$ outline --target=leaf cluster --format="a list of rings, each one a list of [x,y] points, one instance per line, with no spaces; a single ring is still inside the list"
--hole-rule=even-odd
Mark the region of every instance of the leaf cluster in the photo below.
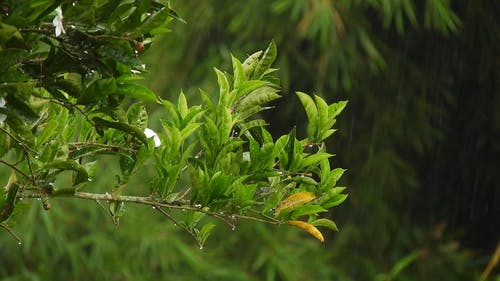
[[[145,69],[138,56],[157,34],[167,31],[165,25],[178,15],[165,3],[142,1],[98,1],[82,4],[53,1],[7,2],[2,16],[0,38],[2,58],[5,62],[0,70],[0,97],[6,102],[0,111],[6,118],[0,125],[0,138],[3,144],[0,148],[1,163],[12,170],[11,178],[0,201],[2,223],[9,220],[17,202],[23,198],[40,198],[45,209],[51,209],[49,199],[61,196],[96,200],[117,225],[127,202],[151,205],[191,235],[202,246],[214,225],[201,222],[206,214],[219,219],[234,228],[236,219],[246,219],[276,224],[288,222],[307,231],[322,241],[317,225],[337,229],[335,222],[317,216],[345,200],[344,187],[335,187],[343,169],[331,169],[323,140],[332,134],[335,118],[345,106],[345,102],[329,105],[317,95],[313,100],[303,93],[298,94],[308,114],[311,129],[307,138],[299,139],[295,129],[275,140],[266,128],[267,122],[259,117],[259,113],[269,108],[269,103],[279,98],[279,81],[272,75],[275,70],[271,66],[277,55],[276,45],[272,41],[266,50],[254,53],[242,62],[232,56],[233,74],[215,69],[219,93],[200,92],[202,104],[189,106],[187,96],[181,92],[176,103],[158,97],[149,89],[136,82]],[[115,183],[99,193],[89,193],[93,179],[101,172],[95,169],[108,156],[120,163]],[[129,181],[139,172],[153,166],[155,170],[147,184],[150,191],[136,196],[123,195],[130,190]],[[146,107],[147,103],[160,105],[166,114],[160,131],[151,138],[146,134],[149,116]],[[58,6],[63,13],[66,32],[55,36],[50,22]],[[65,185],[58,184],[63,177],[70,177]],[[173,215],[171,209],[185,211]]]

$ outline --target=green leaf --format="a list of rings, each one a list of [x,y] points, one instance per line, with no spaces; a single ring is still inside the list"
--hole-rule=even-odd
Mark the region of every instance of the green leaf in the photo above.
[[[329,106],[329,118],[333,119],[334,118],[340,114],[346,106],[348,102],[346,101],[339,101],[341,102],[334,103],[330,105]]]
[[[243,98],[239,103],[237,110],[241,111],[245,111],[249,108],[260,105],[263,105],[280,97],[280,95],[276,93],[276,91],[273,87],[263,86],[251,92]]]
[[[233,68],[234,81],[233,84],[233,89],[235,89],[239,88],[242,83],[247,80],[243,67],[241,63],[238,59],[233,56],[231,56],[232,60]]]
[[[117,93],[122,94],[126,96],[138,99],[146,102],[150,102],[155,103],[157,100],[155,93],[148,88],[142,85],[133,83],[118,83],[116,90]]]
[[[219,140],[223,143],[229,139],[233,125],[232,115],[230,110],[226,107],[222,106],[219,111],[218,121],[219,127],[218,132],[219,130]]]
[[[203,102],[203,106],[205,107],[207,112],[214,112],[215,110],[215,105],[213,101],[212,101],[210,97],[207,93],[200,89],[200,94]]]
[[[312,128],[317,128],[318,126],[318,119],[317,121],[318,112],[317,108],[313,100],[310,96],[305,93],[301,92],[296,92],[296,93],[300,100],[303,106],[309,121],[309,127]],[[317,131],[317,129],[315,129],[310,132],[308,132],[311,137],[315,136]]]
[[[139,140],[146,145],[148,145],[148,141],[142,130],[136,127],[125,124],[120,122],[116,122],[105,120],[99,117],[94,117],[92,120],[94,123],[96,127],[113,128],[122,131],[135,137]]]
[[[22,40],[22,36],[21,34],[16,27],[4,23],[0,23],[0,45],[4,46],[5,44],[13,38],[20,40]]]
[[[186,140],[189,136],[193,134],[201,125],[201,123],[188,123],[180,132],[180,133],[182,137],[182,141]]]
[[[229,106],[229,93],[230,89],[229,82],[226,76],[226,75],[216,68],[214,68],[215,73],[216,72],[219,88],[219,103],[220,105]]]
[[[74,185],[77,185],[83,182],[87,182],[89,178],[86,169],[75,161],[71,160],[55,160],[51,162],[50,162],[45,165],[40,169],[41,171],[54,169],[57,170],[55,173],[56,174],[66,170],[72,170],[76,172],[76,175],[74,179]]]
[[[132,104],[127,111],[127,119],[129,124],[143,130],[147,127],[148,121],[148,114],[146,110],[146,108],[142,103],[138,102],[133,104]]]
[[[330,176],[333,180],[335,182],[337,182],[346,170],[347,169],[338,168],[336,168],[331,171]]]
[[[81,76],[77,74],[68,74],[68,79],[58,79],[54,84],[54,86],[62,90],[69,95],[75,98],[79,98],[81,94],[82,89],[81,82]]]
[[[203,226],[197,234],[197,238],[198,242],[200,245],[204,245],[204,244],[215,226],[216,225],[212,223],[208,223],[204,225]]]
[[[119,159],[120,170],[122,174],[123,175],[127,175],[131,174],[134,168],[136,163],[134,159],[133,155],[126,154],[122,154]]]
[[[326,227],[331,229],[335,231],[338,231],[338,228],[334,221],[333,221],[329,219],[321,218],[323,219],[318,219],[311,222],[312,225],[317,226]]]
[[[21,62],[27,55],[28,53],[29,52],[23,49],[19,49],[9,48],[11,49],[6,49],[0,50],[0,73],[7,71],[10,67]],[[0,38],[2,35],[2,31],[0,31]],[[4,26],[2,25],[0,24],[0,26]],[[0,41],[2,41],[1,37]]]
[[[98,101],[103,99],[109,95],[115,93],[117,89],[116,82],[114,78],[105,78],[93,82],[85,89],[78,99],[77,104],[86,104],[95,103]]]
[[[318,126],[320,128],[325,128],[328,126],[329,114],[328,109],[329,111],[328,104],[322,98],[316,95],[314,95],[314,99],[316,103],[318,114],[319,121]]]
[[[33,121],[33,122],[39,118],[38,114],[27,104],[20,98],[24,98],[24,94],[18,95],[11,94],[6,97],[6,101],[8,105],[8,109],[12,111],[18,115],[26,120]],[[12,83],[17,85],[13,87],[18,89],[28,87],[28,89],[19,90],[21,91],[26,90],[31,91],[32,87],[23,83]],[[2,90],[5,91],[10,92],[8,88],[6,90],[0,85],[0,93]]]
[[[173,14],[169,8],[165,7],[159,11],[155,13],[142,24],[134,35],[135,36],[139,36],[147,33],[156,34],[162,33],[168,31],[165,26],[172,19],[171,14]]]
[[[248,78],[253,77],[253,73],[256,67],[259,62],[259,58],[263,52],[264,51],[257,51],[251,55],[242,63],[242,67],[244,71],[246,77]]]
[[[273,40],[264,53],[262,57],[255,68],[254,72],[252,76],[253,79],[259,79],[263,77],[266,72],[270,67],[274,61],[276,57],[277,53],[277,49],[275,44]]]
[[[160,101],[165,109],[166,109],[173,121],[177,126],[180,126],[182,117],[177,108],[174,104],[167,100],[161,99],[160,100]]]
[[[291,178],[290,179],[290,180],[296,182],[304,184],[316,186],[318,184],[313,178],[306,176],[296,176]]]
[[[202,106],[194,106],[190,108],[188,114],[184,116],[180,127],[183,128],[189,123],[198,121],[203,115],[204,111],[201,107]]]
[[[327,209],[315,204],[306,204],[294,210],[290,213],[290,217],[295,218],[301,217],[302,216],[316,214],[321,212],[325,212],[329,211]]]
[[[238,100],[239,98],[238,103],[248,94],[258,89],[259,88],[266,86],[271,86],[270,82],[259,80],[248,80],[250,81],[245,81],[237,88],[236,97]]]
[[[338,130],[335,129],[328,129],[330,130],[323,131],[321,135],[316,141],[322,141],[329,137],[331,135],[336,131]]]
[[[345,201],[348,196],[347,194],[338,194],[331,197],[325,202],[321,204],[322,207],[326,209],[339,205]]]
[[[48,121],[43,128],[43,129],[40,133],[36,138],[35,142],[37,147],[43,144],[50,138],[55,135],[61,133],[56,130],[59,126],[59,122],[57,120],[51,119],[53,120]]]
[[[6,108],[0,107],[0,114],[6,115],[7,117],[6,121],[7,125],[11,128],[11,132],[16,136],[21,143],[30,146],[34,144],[35,139],[29,126],[15,113]]]
[[[178,110],[180,114],[181,118],[185,118],[185,117],[188,113],[188,106],[186,98],[184,93],[181,89],[178,100]]]
[[[2,201],[0,205],[0,222],[2,222],[9,218],[13,211],[16,201],[16,196],[19,189],[19,185],[17,183],[17,179],[16,174],[12,171],[7,184],[5,188],[0,191],[2,194]],[[3,194],[5,189],[6,195]]]
[[[321,161],[325,159],[327,159],[333,156],[332,154],[321,152],[307,156],[302,162],[302,168],[306,168],[310,166],[314,165]]]

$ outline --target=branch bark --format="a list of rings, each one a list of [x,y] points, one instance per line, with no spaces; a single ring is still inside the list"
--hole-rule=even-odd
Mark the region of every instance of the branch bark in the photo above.
[[[227,219],[242,219],[277,225],[284,224],[280,221],[266,216],[263,218],[245,215],[211,211],[200,207],[189,205],[187,200],[170,202],[159,201],[151,196],[145,196],[115,195],[107,192],[103,194],[99,193],[79,192],[60,194],[53,196],[45,193],[35,192],[22,192],[17,194],[17,198],[71,198],[98,201],[132,203],[157,207],[161,207],[169,209],[181,210],[199,212],[209,215],[227,222]]]

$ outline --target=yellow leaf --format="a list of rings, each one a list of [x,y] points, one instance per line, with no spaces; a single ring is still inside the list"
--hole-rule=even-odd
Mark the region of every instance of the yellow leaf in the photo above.
[[[287,224],[295,226],[303,230],[304,230],[322,242],[324,242],[324,238],[321,232],[313,225],[303,221],[288,221]]]
[[[297,207],[311,201],[315,199],[316,197],[313,193],[309,192],[299,192],[292,195],[280,202],[279,206],[276,209],[275,216],[277,217],[279,214],[283,209],[287,209]]]

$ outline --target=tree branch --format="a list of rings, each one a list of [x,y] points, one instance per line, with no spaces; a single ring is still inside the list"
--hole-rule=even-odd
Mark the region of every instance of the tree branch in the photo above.
[[[171,209],[190,211],[204,213],[208,215],[222,220],[227,223],[227,219],[235,219],[235,218],[254,221],[271,224],[278,225],[282,224],[282,222],[278,220],[268,218],[266,219],[250,216],[238,214],[221,213],[205,209],[202,207],[196,207],[188,204],[187,201],[177,201],[170,203],[159,201],[153,197],[147,196],[114,195],[107,192],[103,194],[99,193],[79,192],[75,192],[72,194],[67,194],[49,195],[50,198],[59,197],[83,199],[97,201],[121,202],[126,203],[133,203],[155,207],[161,207]],[[17,194],[17,198],[38,198],[47,197],[47,193],[31,192],[22,192]]]

